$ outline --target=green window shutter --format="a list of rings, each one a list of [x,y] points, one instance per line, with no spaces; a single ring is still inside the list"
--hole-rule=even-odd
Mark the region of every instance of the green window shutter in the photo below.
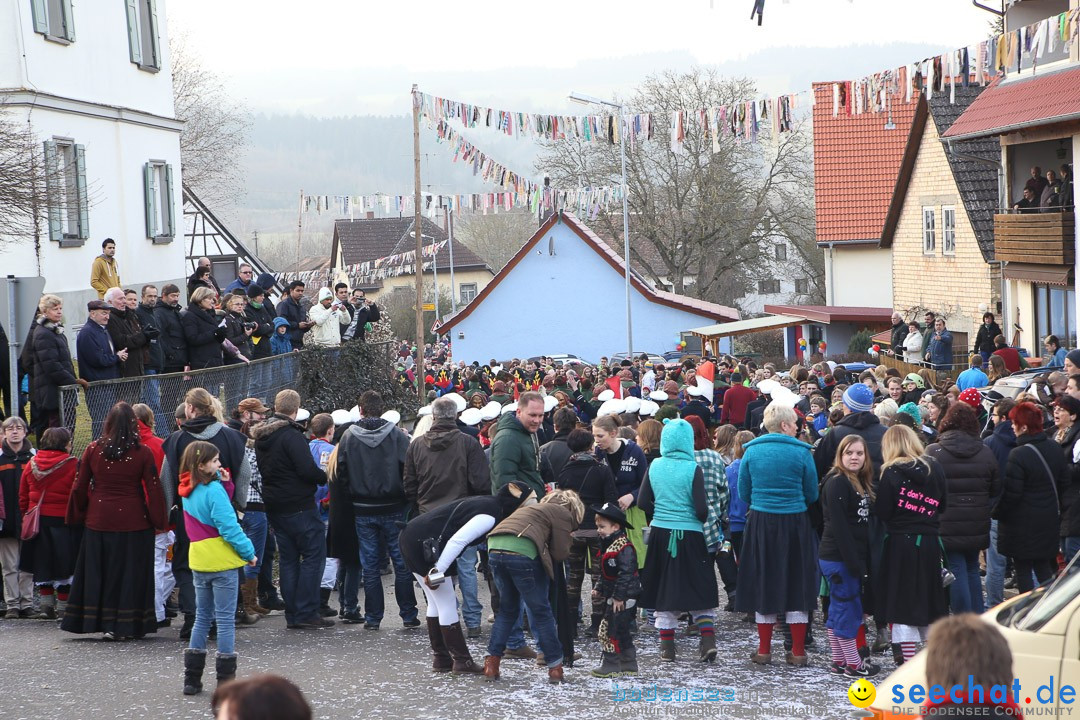
[[[35,33],[48,34],[49,28],[46,4],[46,0],[31,0],[32,19]]]
[[[74,42],[75,38],[74,22],[73,18],[71,0],[62,0],[61,4],[63,15],[63,37],[69,41]]]
[[[46,204],[48,217],[49,239],[53,241],[62,241],[62,233],[61,210],[58,197],[57,168],[57,147],[54,141],[44,141],[45,164]]]
[[[78,201],[78,238],[84,240],[89,238],[89,214],[88,191],[86,176],[85,155],[84,145],[78,144],[74,146],[75,154],[75,165]]]
[[[149,162],[144,165],[144,196],[145,210],[146,232],[148,238],[152,239],[157,235],[156,218],[154,196],[154,166]]]
[[[139,32],[137,4],[138,0],[126,0],[126,8],[128,29],[129,53],[131,62],[139,64],[143,62]]]
[[[164,215],[166,227],[163,234],[169,237],[175,237],[176,233],[174,210],[173,177],[173,170],[171,164],[165,164],[165,186],[162,195],[162,201],[164,205]]]
[[[151,39],[151,44],[153,56],[150,60],[152,67],[161,69],[161,59],[159,31],[157,7],[157,0],[148,0],[149,23]]]

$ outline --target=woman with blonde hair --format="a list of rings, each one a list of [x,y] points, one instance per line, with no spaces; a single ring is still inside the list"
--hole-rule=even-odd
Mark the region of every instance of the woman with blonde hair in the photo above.
[[[925,640],[927,628],[932,622],[948,613],[948,601],[943,578],[943,551],[939,533],[940,516],[946,510],[947,484],[943,470],[936,460],[925,455],[922,444],[913,429],[898,424],[886,431],[882,441],[883,463],[873,510],[884,525],[886,533],[878,575],[875,579],[875,604],[884,621],[892,624],[892,642],[893,656],[899,666],[915,655],[917,642]]]
[[[1005,365],[1004,359],[1000,356],[991,354],[989,360],[989,365],[988,382],[992,385],[998,380],[1009,375],[1009,373]]]
[[[215,292],[208,287],[199,287],[194,289],[186,312],[181,314],[180,318],[188,348],[188,361],[192,370],[214,367],[223,366],[222,343],[227,338],[227,330],[221,323],[214,310],[216,297]]]
[[[714,448],[721,456],[726,466],[730,466],[734,459],[735,438],[739,431],[737,427],[731,424],[725,424],[717,428],[714,434]]]
[[[663,426],[659,421],[650,418],[641,422],[637,429],[637,442],[639,446],[645,454],[646,460],[650,463],[660,456],[660,443]]]
[[[724,530],[724,537],[731,542],[731,551],[718,553],[716,562],[728,599],[725,611],[734,611],[737,591],[738,561],[741,556],[743,536],[746,524],[748,507],[738,494],[738,481],[739,471],[746,444],[755,439],[755,434],[746,430],[739,431],[729,424],[718,429],[718,445],[720,440],[720,430],[726,427],[735,429],[730,442],[725,477],[728,487],[728,507]]]

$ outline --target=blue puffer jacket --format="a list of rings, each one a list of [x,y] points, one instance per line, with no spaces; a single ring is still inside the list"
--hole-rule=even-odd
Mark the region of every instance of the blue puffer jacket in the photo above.
[[[739,469],[742,463],[742,459],[735,459],[726,469],[726,477],[729,489],[728,523],[731,532],[740,532],[745,529],[748,506],[738,495],[738,485]]]
[[[738,478],[738,495],[748,505],[750,510],[779,514],[792,514],[806,511],[809,504],[817,500],[819,490],[817,474],[809,445],[787,435],[771,433],[757,438],[745,445]]]

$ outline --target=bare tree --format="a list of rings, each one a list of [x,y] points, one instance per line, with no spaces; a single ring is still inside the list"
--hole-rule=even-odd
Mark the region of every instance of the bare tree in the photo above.
[[[498,272],[517,252],[537,230],[536,217],[530,211],[515,211],[486,214],[466,213],[454,216],[455,242],[459,239],[470,249],[483,259],[493,271]]]
[[[43,213],[47,203],[46,175],[41,145],[28,122],[16,120],[0,103],[0,237],[9,242],[28,237],[38,237],[42,234]]]
[[[175,116],[185,123],[180,139],[183,182],[211,207],[231,207],[239,201],[244,193],[241,162],[250,126],[250,118],[247,110],[230,96],[220,75],[204,66],[200,58],[187,47],[183,33],[170,36],[170,44]]]
[[[654,141],[639,140],[627,153],[632,264],[655,283],[670,285],[678,292],[728,304],[745,294],[751,280],[746,272],[759,264],[768,235],[763,222],[767,214],[787,217],[784,196],[806,188],[806,176],[811,170],[809,134],[801,130],[768,138],[769,121],[763,122],[759,139],[751,143],[722,132],[718,137],[718,147],[700,130],[694,109],[726,106],[755,97],[755,87],[748,78],[726,79],[709,70],[695,69],[685,73],[668,72],[648,77],[625,103],[626,113],[653,112]],[[620,180],[619,147],[609,143],[561,141],[548,144],[537,166],[550,175],[558,186],[612,185]],[[667,138],[666,120],[674,110],[686,110],[686,132],[682,150],[673,153]],[[622,239],[621,207],[614,205],[597,217],[597,229],[606,237]]]

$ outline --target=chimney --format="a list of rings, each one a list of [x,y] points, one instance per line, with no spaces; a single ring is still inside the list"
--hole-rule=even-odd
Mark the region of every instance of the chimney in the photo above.
[[[365,219],[367,220],[371,220],[375,219],[375,215],[374,211],[370,210],[369,210],[365,212]]]

